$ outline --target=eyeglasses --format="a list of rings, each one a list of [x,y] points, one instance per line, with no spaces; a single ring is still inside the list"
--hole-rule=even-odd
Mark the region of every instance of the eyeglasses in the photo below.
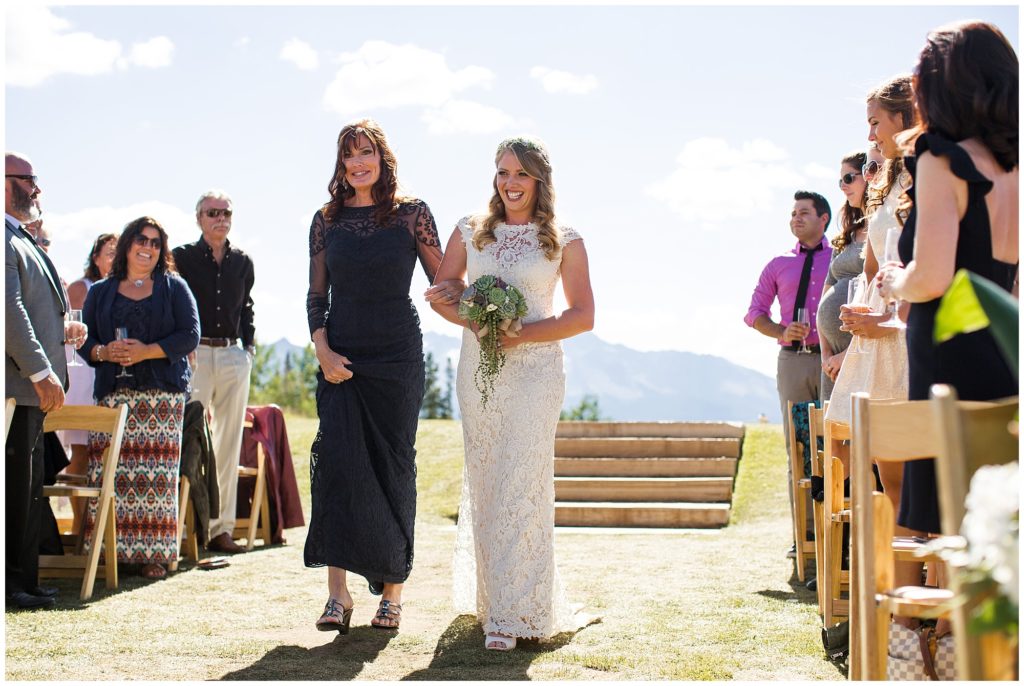
[[[879,170],[880,166],[877,161],[872,160],[866,163],[862,168],[862,172],[863,176],[867,179],[874,176]]]
[[[839,184],[841,188],[844,185],[850,185],[856,177],[862,174],[858,172],[851,172],[844,174],[840,177]]]
[[[162,246],[162,242],[160,237],[150,238],[141,233],[133,236],[133,243],[138,246],[144,247],[148,246],[154,249],[160,249]]]
[[[29,181],[33,186],[38,186],[38,176],[34,175],[16,174],[5,174],[5,178],[12,178]]]
[[[233,211],[230,209],[219,209],[216,208],[212,209],[206,209],[203,213],[207,217],[213,219],[220,217],[222,215],[226,218],[231,218]]]

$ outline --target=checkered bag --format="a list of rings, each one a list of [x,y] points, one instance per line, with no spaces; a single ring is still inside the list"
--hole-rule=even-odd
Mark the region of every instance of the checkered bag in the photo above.
[[[887,680],[895,681],[955,680],[953,639],[952,633],[936,639],[934,627],[926,626],[913,630],[892,622],[890,626],[887,668]]]

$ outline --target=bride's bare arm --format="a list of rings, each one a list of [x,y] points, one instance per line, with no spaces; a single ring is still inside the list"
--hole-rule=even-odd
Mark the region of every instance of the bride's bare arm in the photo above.
[[[524,325],[518,337],[513,338],[502,336],[501,345],[506,348],[527,342],[546,342],[562,340],[593,329],[595,308],[589,273],[588,257],[582,240],[575,240],[565,245],[562,252],[561,274],[567,309],[557,315]]]
[[[462,283],[466,275],[466,266],[467,256],[460,229],[456,227],[449,240],[442,260],[434,278],[434,285],[425,294],[433,310],[449,321],[463,327],[467,324],[464,320],[460,319],[458,315],[458,298],[452,302],[441,301],[442,299],[433,297],[441,284],[448,282],[457,282]]]

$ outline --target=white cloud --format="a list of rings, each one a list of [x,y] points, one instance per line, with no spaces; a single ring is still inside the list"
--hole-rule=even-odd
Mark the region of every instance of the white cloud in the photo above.
[[[151,68],[167,67],[171,64],[174,47],[173,43],[167,36],[157,36],[143,43],[133,44],[129,57],[128,62],[137,66]]]
[[[449,100],[440,107],[427,109],[420,118],[428,125],[428,131],[433,134],[453,134],[458,133],[481,134],[493,133],[517,125],[515,119],[496,108],[470,101],[458,100]]]
[[[569,72],[552,69],[542,66],[536,66],[530,71],[530,76],[539,80],[546,91],[552,93],[586,94],[594,90],[598,85],[598,80],[592,73],[584,76],[573,74]]]
[[[738,148],[719,138],[699,138],[688,142],[678,156],[676,169],[666,178],[653,184],[646,189],[647,194],[666,203],[670,209],[687,221],[701,222],[706,229],[712,229],[722,222],[735,219],[745,219],[772,208],[776,204],[780,191],[788,193],[802,185],[804,177],[791,168],[787,151],[770,141],[760,139],[742,143]]]
[[[409,106],[440,108],[458,93],[473,87],[489,88],[494,78],[493,72],[483,67],[472,65],[455,70],[449,67],[443,54],[410,44],[396,45],[381,41],[367,41],[355,52],[344,53],[337,58],[342,65],[324,93],[324,104],[327,109],[347,116],[376,109]],[[465,109],[456,104],[455,109]],[[430,115],[435,119],[441,115]]]
[[[825,180],[831,180],[838,177],[838,173],[836,169],[822,165],[823,164],[813,162],[805,165],[802,170],[805,175],[811,178]]]
[[[279,53],[279,57],[283,60],[293,63],[298,68],[304,70],[313,70],[317,68],[319,64],[319,59],[316,51],[307,43],[297,38],[293,38],[286,42]]]
[[[246,48],[251,42],[251,38],[248,36],[241,36],[233,41],[232,46],[237,49]]]
[[[132,65],[151,67],[168,66],[173,45],[169,39],[161,36],[134,45],[129,55],[125,56],[121,43],[115,40],[106,40],[87,32],[73,31],[71,23],[41,6],[21,5],[7,11],[6,42],[6,83],[10,86],[30,87],[38,85],[57,74],[96,75]]]

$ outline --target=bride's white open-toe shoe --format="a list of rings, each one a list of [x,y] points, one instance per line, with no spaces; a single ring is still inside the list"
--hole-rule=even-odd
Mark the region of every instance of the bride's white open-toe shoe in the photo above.
[[[516,646],[516,638],[496,633],[487,633],[485,637],[485,648],[489,650],[493,650],[505,652],[513,650]]]

